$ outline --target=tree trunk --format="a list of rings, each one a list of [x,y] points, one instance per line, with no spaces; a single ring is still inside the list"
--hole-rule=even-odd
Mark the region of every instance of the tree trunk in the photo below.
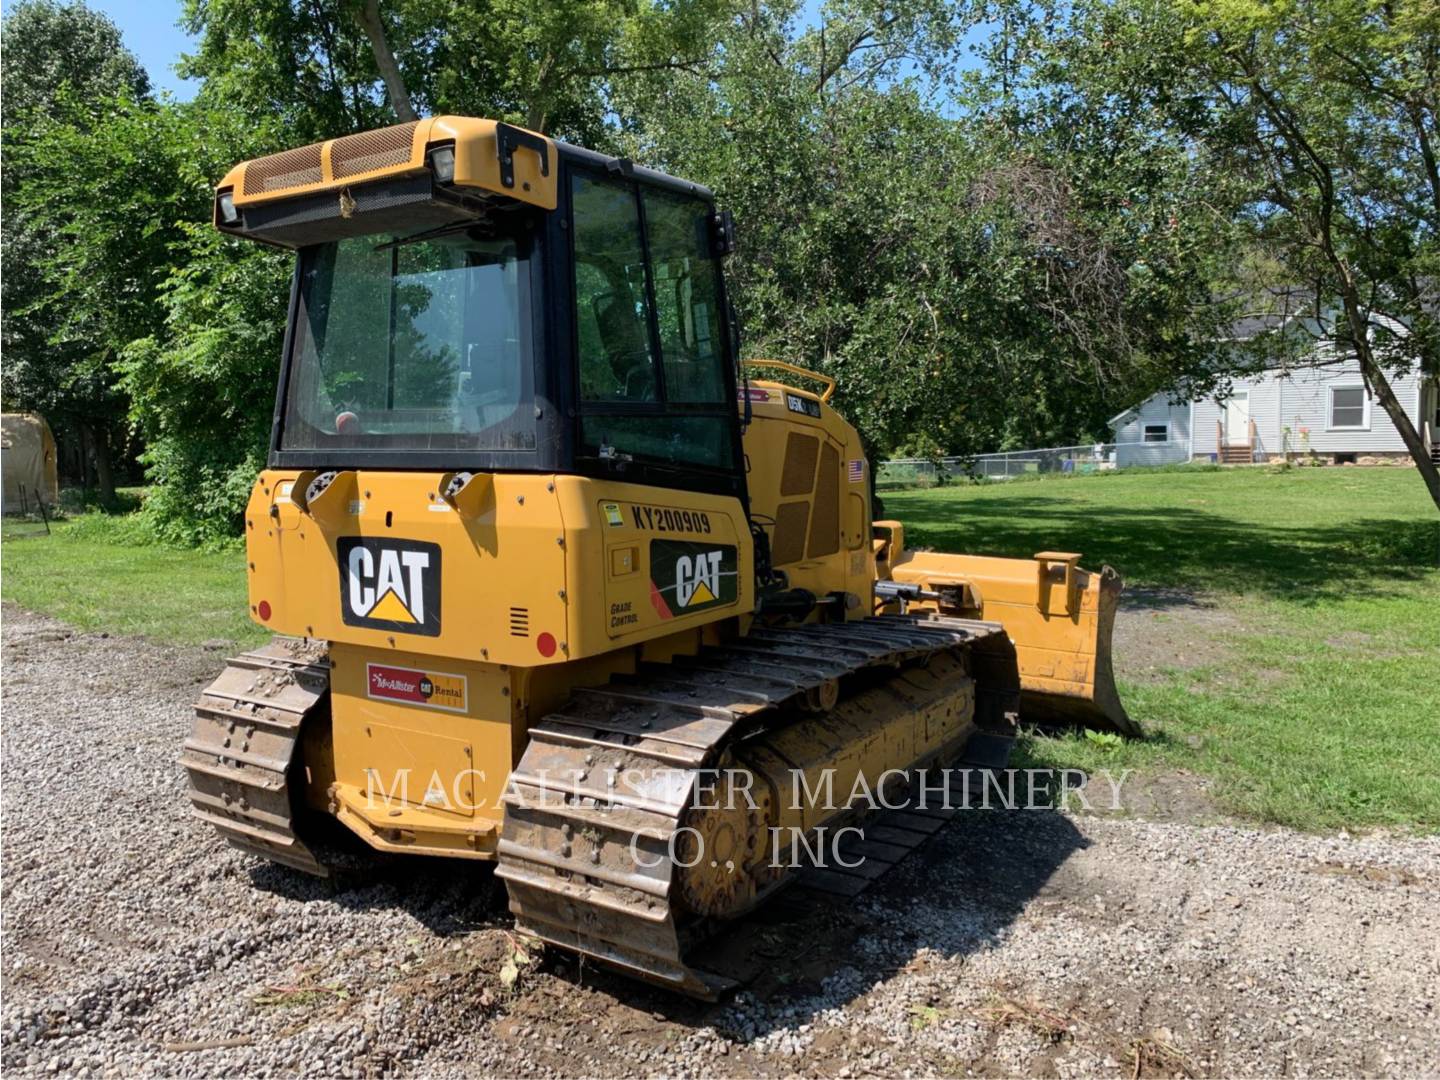
[[[544,133],[548,114],[547,103],[550,97],[548,85],[554,60],[553,53],[547,52],[539,64],[535,78],[535,82],[528,97],[526,112],[527,116],[526,127],[533,132]]]
[[[370,41],[376,64],[386,88],[393,109],[402,124],[418,120],[397,63],[388,43],[379,10],[379,0],[365,0],[357,13],[357,19]]]
[[[1416,465],[1434,503],[1440,510],[1440,474],[1425,448],[1422,437],[1395,395],[1383,373],[1372,361],[1362,360],[1362,370],[1375,390],[1377,398],[1401,436]]]
[[[109,430],[104,423],[93,426],[91,432],[92,446],[94,453],[97,491],[101,506],[106,509],[113,509],[117,502],[112,465]]]
[[[1427,452],[1422,436],[1395,395],[1383,371],[1375,359],[1366,328],[1367,323],[1360,306],[1358,295],[1347,275],[1342,275],[1342,299],[1352,331],[1352,342],[1363,374],[1375,396],[1397,429],[1419,472],[1436,507],[1440,511],[1440,474]]]
[[[88,489],[93,466],[93,474],[99,502],[103,508],[110,509],[116,504],[116,497],[109,442],[109,433],[106,425],[83,420],[78,422],[82,445],[82,484]]]
[[[92,483],[92,468],[90,462],[90,451],[91,437],[89,427],[82,421],[74,419],[75,430],[78,437],[79,446],[76,458],[78,462],[78,475],[82,492],[88,491]]]

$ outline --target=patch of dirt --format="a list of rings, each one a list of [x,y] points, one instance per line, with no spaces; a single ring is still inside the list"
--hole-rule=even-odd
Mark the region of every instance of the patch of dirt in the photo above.
[[[1406,869],[1400,868],[1326,861],[1312,867],[1314,872],[1327,875],[1350,877],[1376,883],[1409,886],[1422,884],[1421,879]]]
[[[1136,682],[1162,682],[1168,672],[1221,665],[1233,656],[1237,637],[1247,629],[1232,612],[1208,600],[1182,590],[1129,588],[1123,592],[1114,630],[1112,654],[1117,677]]]
[[[1344,650],[1355,649],[1362,649],[1368,647],[1373,640],[1373,636],[1366,632],[1351,630],[1347,630],[1327,637],[1324,642],[1331,647]]]
[[[1086,785],[1071,796],[1069,810],[1079,814],[1123,815],[1151,821],[1175,821],[1196,824],[1230,822],[1234,818],[1223,810],[1213,795],[1213,782],[1208,778],[1182,770],[1157,773],[1122,770],[1109,776],[1097,774],[1089,777]],[[1084,795],[1091,805],[1086,806],[1079,796]]]

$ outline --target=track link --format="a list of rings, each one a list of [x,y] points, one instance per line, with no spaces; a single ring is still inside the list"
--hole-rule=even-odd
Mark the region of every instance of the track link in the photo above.
[[[323,645],[279,637],[266,646],[234,657],[196,703],[193,732],[183,745],[180,763],[187,771],[192,812],[239,849],[320,877],[330,876],[327,867],[296,833],[293,812],[293,789],[302,723],[311,711],[321,707],[329,688],[329,665]]]
[[[793,704],[819,711],[834,706],[840,678],[865,669],[900,668],[955,649],[993,657],[1005,653],[1009,643],[1001,625],[971,620],[883,616],[845,623],[755,629],[744,638],[578,692],[561,710],[532,725],[525,753],[509,779],[497,874],[506,882],[517,927],[546,941],[691,996],[713,1000],[735,983],[687,964],[684,954],[713,928],[703,920],[683,921],[674,901],[678,876],[669,845],[692,801],[701,770],[716,767],[729,743],[764,724],[765,713]],[[890,846],[871,848],[878,865],[888,866],[918,846],[944,821],[921,813],[891,821]],[[838,881],[815,871],[814,887],[852,895],[870,881]],[[987,706],[1015,708],[1013,685]]]

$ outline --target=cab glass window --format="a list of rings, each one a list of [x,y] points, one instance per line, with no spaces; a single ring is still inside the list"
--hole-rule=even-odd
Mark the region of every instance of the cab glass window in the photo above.
[[[356,449],[395,450],[533,450],[537,444],[533,409],[529,245],[527,236],[478,227],[418,242],[401,237],[363,236],[314,246],[302,252],[299,306],[281,437],[282,450]]]
[[[709,248],[709,206],[706,202],[646,189],[643,197],[667,401],[690,403],[719,403],[727,400],[718,298],[717,269]]]
[[[726,417],[698,415],[662,415],[655,416],[587,415],[582,420],[582,452],[585,456],[603,458],[615,453],[669,463],[680,463],[727,469],[733,467],[732,422]]]
[[[647,289],[639,213],[632,187],[577,174],[573,186],[576,314],[581,400],[601,402],[645,402],[658,400],[658,382],[649,325]]]
[[[571,182],[577,362],[580,397],[580,452],[583,457],[616,461],[632,460],[730,470],[735,467],[734,404],[727,390],[725,345],[720,335],[718,268],[708,246],[708,203],[578,171]]]

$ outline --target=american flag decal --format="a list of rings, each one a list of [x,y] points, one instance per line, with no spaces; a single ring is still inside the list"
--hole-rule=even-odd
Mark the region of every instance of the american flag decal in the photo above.
[[[854,483],[858,483],[863,482],[864,476],[864,466],[865,464],[863,459],[853,459],[848,461],[848,474],[849,482]]]

